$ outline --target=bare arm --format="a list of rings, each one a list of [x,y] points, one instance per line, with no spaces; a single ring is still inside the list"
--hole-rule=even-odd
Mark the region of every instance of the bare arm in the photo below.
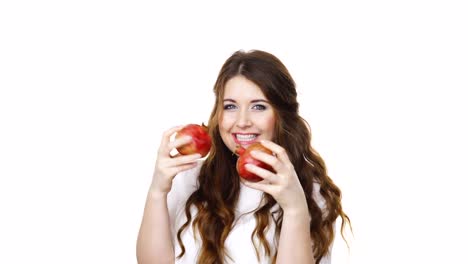
[[[312,264],[316,262],[313,256],[312,245],[309,228],[310,217],[306,209],[304,212],[290,213],[284,212],[283,219],[282,230],[281,228],[277,259],[277,264],[290,263],[303,263]]]
[[[152,182],[147,197],[142,220],[137,240],[137,246],[136,250],[137,258],[139,264],[173,264],[175,260],[174,247],[172,241],[171,226],[167,201],[167,195],[171,189],[173,179],[178,173],[195,167],[197,164],[196,160],[200,158],[200,154],[187,155],[174,157],[169,154],[172,149],[190,142],[192,138],[180,138],[170,142],[170,136],[182,128],[177,126],[165,132],[161,141]]]
[[[167,205],[167,194],[157,192],[150,190],[148,193],[142,221],[137,242],[137,259],[139,264],[153,263],[170,264],[174,263],[174,250],[170,228],[169,215]]]

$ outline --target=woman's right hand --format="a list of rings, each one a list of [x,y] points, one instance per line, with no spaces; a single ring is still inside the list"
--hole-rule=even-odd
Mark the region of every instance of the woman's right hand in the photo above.
[[[189,143],[192,141],[192,137],[187,136],[176,139],[172,141],[170,139],[172,135],[182,129],[183,126],[177,126],[165,131],[162,137],[157,156],[153,179],[151,186],[151,190],[162,194],[166,194],[171,190],[173,178],[180,172],[193,168],[197,166],[197,159],[201,158],[201,154],[182,155],[178,154],[173,157],[170,153],[173,149]]]

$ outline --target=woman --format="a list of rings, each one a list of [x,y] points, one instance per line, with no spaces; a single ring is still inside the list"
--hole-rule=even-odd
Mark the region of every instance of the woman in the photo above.
[[[334,236],[334,223],[338,216],[342,218],[342,229],[349,220],[341,207],[341,192],[327,175],[324,162],[310,145],[311,135],[307,122],[300,117],[295,84],[286,67],[274,56],[266,52],[256,50],[248,52],[237,51],[223,65],[214,87],[216,100],[208,125],[213,144],[210,152],[205,160],[199,160],[200,154],[170,156],[171,150],[190,142],[190,138],[169,139],[182,127],[172,128],[164,133],[159,149],[152,183],[148,194],[143,218],[137,242],[137,257],[139,263],[199,263],[203,264],[234,263],[329,263]],[[237,159],[235,152],[237,146],[246,147],[254,142],[259,142],[272,151],[273,155],[262,153],[252,153],[253,157],[270,165],[274,173],[255,166],[247,166],[248,170],[264,179],[258,183],[240,180],[235,167]]]

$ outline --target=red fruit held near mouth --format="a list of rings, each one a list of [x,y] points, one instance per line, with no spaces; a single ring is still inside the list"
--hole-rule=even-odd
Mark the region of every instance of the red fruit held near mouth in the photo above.
[[[264,152],[268,154],[273,155],[272,151],[261,144],[262,143],[257,142],[249,146],[245,149],[240,146],[237,147],[236,152],[239,156],[236,164],[236,168],[239,176],[249,181],[256,182],[263,180],[262,178],[253,173],[252,173],[245,168],[245,164],[252,164],[270,171],[274,172],[273,168],[269,165],[265,163],[255,159],[251,155],[251,151],[255,150]]]
[[[208,128],[204,124],[200,125],[194,124],[188,124],[178,131],[175,137],[176,139],[185,136],[190,136],[193,140],[189,143],[184,145],[177,148],[177,150],[180,154],[185,155],[193,154],[198,153],[203,157],[207,155],[210,150],[211,146],[211,138],[208,132]]]

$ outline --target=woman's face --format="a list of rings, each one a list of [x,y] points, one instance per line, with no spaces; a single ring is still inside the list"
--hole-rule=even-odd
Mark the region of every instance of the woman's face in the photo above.
[[[275,119],[275,113],[273,108],[264,95],[259,87],[254,83],[242,76],[239,75],[232,78],[226,83],[223,100],[223,108],[219,123],[220,134],[225,145],[233,152],[235,152],[236,146],[240,145],[245,148],[251,144],[261,139],[272,140],[274,135]]]

